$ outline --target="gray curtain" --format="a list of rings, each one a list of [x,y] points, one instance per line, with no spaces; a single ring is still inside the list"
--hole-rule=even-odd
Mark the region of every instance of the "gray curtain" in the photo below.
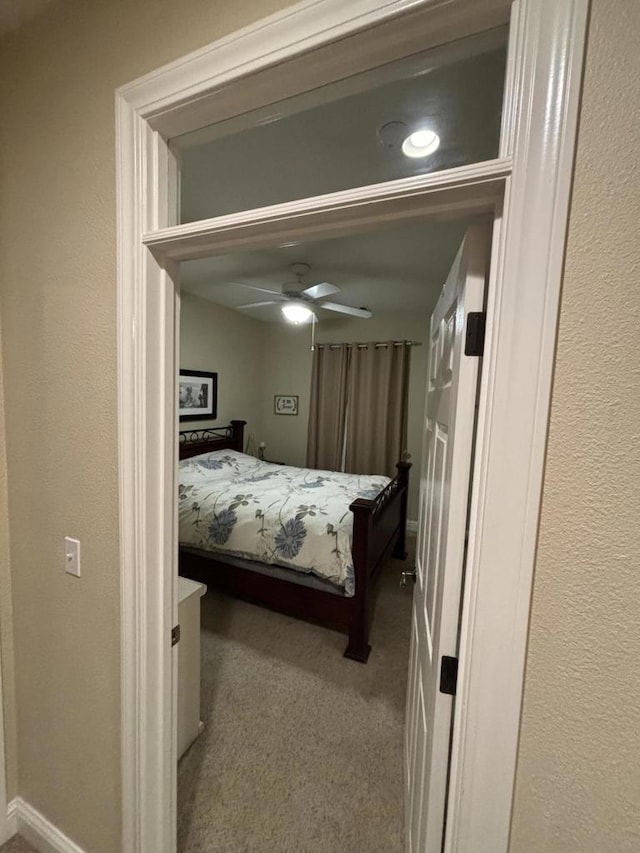
[[[347,393],[347,381],[351,351],[345,344],[334,347],[320,346],[315,349],[313,356],[310,409],[307,448],[307,467],[311,468],[337,471],[342,470]]]
[[[383,345],[373,343],[353,346],[349,368],[347,394],[345,471],[352,473],[371,474],[381,474],[393,477],[396,472],[395,466],[406,449],[408,396],[408,383],[410,363],[410,345],[406,343],[396,344],[391,341]]]

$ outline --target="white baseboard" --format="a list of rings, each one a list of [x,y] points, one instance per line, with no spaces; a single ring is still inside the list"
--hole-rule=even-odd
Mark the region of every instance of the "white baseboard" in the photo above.
[[[418,524],[417,520],[406,520],[406,531],[412,535],[416,535],[418,528]]]
[[[20,797],[16,797],[8,804],[8,823],[11,835],[18,833],[29,843],[41,853],[85,853],[82,849],[55,826],[36,809]]]
[[[16,799],[11,800],[7,807],[7,836],[5,840],[7,840],[12,837],[18,832],[17,821],[17,797]]]

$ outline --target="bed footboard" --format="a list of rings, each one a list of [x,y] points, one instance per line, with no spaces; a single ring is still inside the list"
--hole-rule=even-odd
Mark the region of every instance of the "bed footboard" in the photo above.
[[[396,464],[398,474],[374,500],[357,499],[350,506],[354,519],[352,551],[355,577],[355,594],[350,604],[349,640],[344,656],[366,664],[370,652],[369,633],[374,585],[387,559],[391,556],[402,559],[406,559],[406,523],[409,473],[411,462],[401,461]]]
[[[219,588],[235,596],[293,616],[348,631],[349,640],[344,656],[366,664],[370,651],[369,632],[374,600],[375,583],[389,556],[405,558],[405,541],[408,481],[411,463],[402,461],[397,464],[397,475],[374,500],[357,499],[349,506],[354,515],[352,550],[355,579],[355,593],[353,597],[304,586],[287,579],[280,579],[257,572],[251,561],[218,554],[197,554],[187,548],[180,548],[180,573]],[[215,438],[216,449],[241,447],[243,421],[233,421],[230,427],[223,428],[224,435]],[[199,435],[184,448],[184,459],[196,453],[209,452],[213,447],[202,448]]]

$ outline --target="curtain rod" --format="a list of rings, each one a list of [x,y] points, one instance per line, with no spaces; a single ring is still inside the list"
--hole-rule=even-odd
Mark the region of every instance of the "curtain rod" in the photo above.
[[[323,348],[336,349],[344,346],[347,348],[353,348],[354,346],[360,349],[367,348],[371,343],[364,343],[357,342],[355,343],[340,344],[336,343],[316,343],[314,348]],[[392,346],[401,346],[405,345],[410,346],[422,346],[422,342],[418,341],[394,341]],[[377,348],[384,348],[389,346],[389,342],[370,342]]]

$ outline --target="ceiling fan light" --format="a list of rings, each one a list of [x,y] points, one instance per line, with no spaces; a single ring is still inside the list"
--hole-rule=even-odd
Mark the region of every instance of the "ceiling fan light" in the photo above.
[[[299,324],[307,322],[311,319],[313,312],[304,304],[296,302],[289,302],[280,307],[285,318],[290,322],[294,324]]]

